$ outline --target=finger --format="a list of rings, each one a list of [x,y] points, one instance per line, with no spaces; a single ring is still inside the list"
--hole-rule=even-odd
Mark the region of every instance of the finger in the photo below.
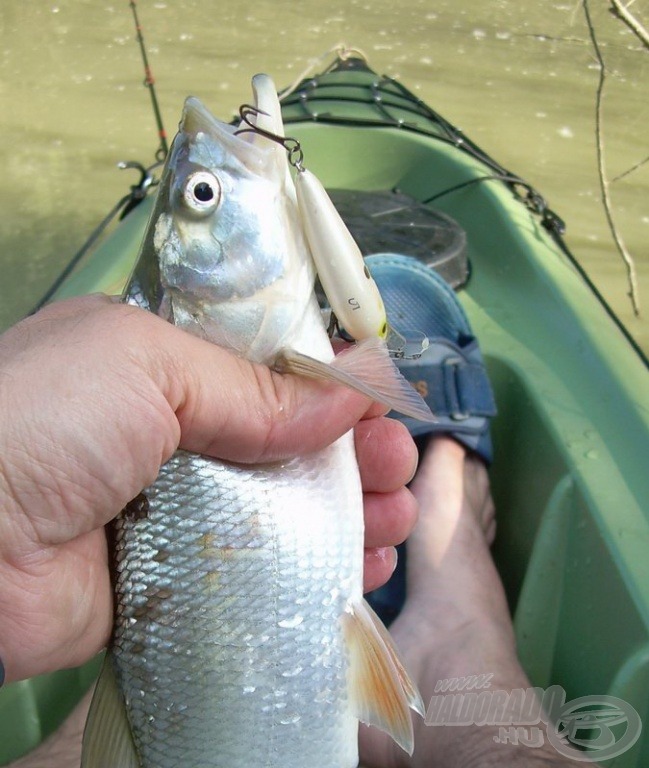
[[[356,425],[354,433],[357,458],[364,491],[382,492],[395,490],[409,482],[414,476],[418,460],[418,453],[414,442],[403,424],[393,419],[382,418],[365,418]]]
[[[227,401],[213,397],[197,399],[191,412],[186,407],[176,412],[181,428],[181,447],[226,459],[250,463],[260,463],[314,452],[327,446],[354,427],[367,409],[367,398],[341,386],[325,384],[290,375],[281,375],[264,367],[233,358],[225,359],[220,349],[217,370],[229,369],[223,384],[234,389]]]
[[[391,576],[396,566],[397,560],[397,555],[396,550],[392,547],[365,549],[364,556],[363,589],[365,593],[373,590],[383,585]]]
[[[402,542],[408,537],[416,524],[418,513],[418,504],[412,493],[407,488],[401,488],[396,491],[378,494],[368,493],[364,494],[365,537],[364,541],[365,547],[380,547],[393,546]]]
[[[374,412],[367,397],[343,386],[315,381],[289,374],[279,374],[266,366],[249,362],[219,347],[170,327],[165,333],[173,343],[167,345],[168,353],[164,370],[160,371],[157,360],[149,362],[153,375],[157,375],[181,428],[180,447],[230,460],[253,463],[276,460],[321,449],[351,429],[366,412]]]

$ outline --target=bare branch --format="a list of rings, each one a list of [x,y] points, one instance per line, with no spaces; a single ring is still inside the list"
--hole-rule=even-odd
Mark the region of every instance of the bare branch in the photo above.
[[[629,290],[629,295],[635,315],[640,316],[640,304],[635,263],[633,258],[628,251],[616,226],[613,215],[609,187],[609,182],[606,174],[605,153],[603,134],[603,94],[606,75],[605,63],[599,45],[591,18],[588,0],[583,0],[583,7],[592,44],[599,67],[599,77],[596,98],[596,106],[595,123],[598,172],[603,205],[610,232],[619,254],[625,265]]]
[[[649,155],[647,157],[632,166],[622,173],[618,175],[611,179],[611,183],[616,182],[624,178],[640,168],[644,165],[649,162]]]
[[[628,9],[632,2],[629,2],[626,7],[620,0],[610,0],[611,4],[611,12],[628,26],[631,30],[648,49],[649,47],[649,32],[631,13]]]

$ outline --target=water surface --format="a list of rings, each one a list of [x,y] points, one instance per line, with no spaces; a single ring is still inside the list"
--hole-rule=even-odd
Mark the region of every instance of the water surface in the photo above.
[[[226,0],[219,2],[141,2],[137,3],[167,129],[172,134],[186,94],[201,96],[217,115],[227,119],[250,96],[249,79],[256,71],[268,71],[280,86],[289,83],[322,54],[343,40],[365,50],[374,68],[396,77],[463,130],[490,154],[538,188],[567,223],[569,246],[640,343],[649,351],[649,322],[633,318],[626,294],[625,275],[609,235],[600,200],[595,158],[594,103],[598,71],[580,3],[465,0],[403,1],[372,0],[287,2]],[[0,169],[0,329],[28,310],[91,230],[134,180],[133,172],[115,170],[122,158],[152,162],[157,140],[129,5],[91,0],[36,1],[3,0],[0,9]],[[604,109],[607,168],[612,179],[649,156],[649,53],[607,10],[604,0],[589,0],[608,70]],[[646,311],[649,315],[649,255],[646,244],[649,231],[649,167],[649,163],[610,185],[615,215],[629,250],[635,255]],[[637,0],[632,10],[647,22],[649,3]]]

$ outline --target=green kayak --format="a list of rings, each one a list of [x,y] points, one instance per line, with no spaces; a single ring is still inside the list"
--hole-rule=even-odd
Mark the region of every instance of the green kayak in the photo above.
[[[491,473],[498,518],[498,535],[494,551],[513,611],[521,660],[535,687],[562,686],[567,698],[614,696],[633,706],[643,722],[649,715],[649,374],[647,363],[588,281],[562,241],[563,223],[533,188],[490,158],[462,133],[396,81],[376,75],[359,59],[350,57],[281,96],[287,133],[299,139],[308,166],[326,185],[365,252],[406,252],[431,263],[455,286],[481,344],[500,411],[492,429],[495,458]],[[79,670],[68,670],[5,687],[0,693],[0,760],[2,764],[26,752],[55,728],[96,676],[97,660]],[[131,199],[128,213],[98,247],[88,251],[48,297],[57,299],[95,291],[119,292],[129,275],[154,198],[144,184],[138,199]],[[614,766],[649,766],[649,739],[644,732],[633,747],[614,759]]]

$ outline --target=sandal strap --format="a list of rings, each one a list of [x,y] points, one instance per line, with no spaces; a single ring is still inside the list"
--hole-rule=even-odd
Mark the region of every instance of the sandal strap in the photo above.
[[[458,427],[464,422],[470,421],[474,417],[493,417],[496,413],[496,405],[485,367],[481,359],[476,359],[478,350],[477,341],[470,336],[462,349],[446,339],[432,339],[425,353],[425,361],[409,367],[406,361],[400,361],[399,366],[401,372],[424,398],[437,418],[447,417],[458,423]]]
[[[404,423],[414,437],[429,434],[445,433],[475,452],[489,465],[492,460],[492,445],[489,430],[489,420],[496,414],[497,409],[493,393],[477,341],[473,336],[465,336],[456,344],[446,338],[433,338],[420,358],[399,360],[398,365],[401,372],[425,399],[437,419],[433,424],[421,422],[409,417],[391,414]]]

